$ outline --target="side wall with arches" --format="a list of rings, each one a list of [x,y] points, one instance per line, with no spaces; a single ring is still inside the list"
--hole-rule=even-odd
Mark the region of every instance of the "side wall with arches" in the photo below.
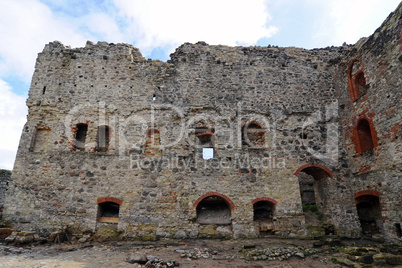
[[[401,43],[401,25],[399,21],[402,13],[402,4],[394,12],[385,22],[386,27],[379,28],[374,35],[362,41],[352,50],[348,54],[339,65],[339,69],[336,75],[336,84],[339,94],[339,115],[342,122],[342,138],[341,143],[345,149],[344,156],[347,161],[346,165],[349,170],[348,177],[352,194],[368,191],[375,191],[380,193],[381,210],[383,221],[383,231],[381,235],[387,240],[396,240],[398,231],[395,226],[399,226],[402,221],[401,201],[400,194],[402,187],[402,175],[401,171],[402,161],[402,143],[401,139],[402,127],[400,116],[402,110],[400,76],[402,72],[402,59],[399,55],[402,48]],[[364,73],[364,80],[359,78],[359,73]],[[353,66],[357,67],[356,72],[352,70]]]

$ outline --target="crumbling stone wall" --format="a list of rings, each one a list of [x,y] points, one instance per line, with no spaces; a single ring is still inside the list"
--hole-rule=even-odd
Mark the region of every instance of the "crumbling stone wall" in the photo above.
[[[3,208],[4,210],[5,197],[11,175],[11,171],[5,170],[0,169],[0,219],[2,218]]]
[[[402,128],[401,121],[402,58],[401,53],[402,45],[402,5],[399,6],[370,37],[361,39],[343,58],[336,77],[336,86],[340,93],[339,100],[345,143],[350,171],[351,188],[355,199],[362,195],[372,196],[379,195],[383,225],[381,232],[391,240],[398,236],[396,224],[400,224],[402,216],[400,192],[402,188],[401,159],[402,154],[400,137]],[[358,124],[363,121],[367,122],[366,133],[363,137]],[[354,81],[351,73],[358,62],[358,81]],[[371,147],[365,149],[360,143],[364,143],[367,135],[371,140]],[[359,85],[354,87],[353,83]]]
[[[283,236],[306,236],[307,232],[302,206],[298,175],[303,172],[312,177],[320,189],[319,203],[324,223],[331,225],[338,235],[357,238],[361,233],[354,195],[365,180],[356,175],[351,138],[346,134],[356,104],[351,104],[346,62],[364,46],[347,46],[308,50],[299,48],[210,46],[203,42],[182,45],[172,54],[169,62],[146,60],[137,49],[127,44],[87,43],[85,47],[72,49],[56,41],[48,44],[38,56],[27,103],[29,110],[28,121],[24,127],[4,213],[17,227],[46,234],[67,224],[83,231],[95,231],[99,226],[110,225],[123,231],[125,236],[146,239],[161,237],[251,237],[259,235],[260,223],[254,220],[253,206],[257,200],[270,200],[273,209],[271,232]],[[202,224],[197,221],[197,213],[208,198],[226,203],[230,209],[230,224]],[[99,213],[103,201],[119,204],[118,217],[104,217]],[[397,61],[387,74],[400,84]],[[365,80],[357,72],[352,97]],[[204,155],[204,148],[213,149],[213,157]],[[378,148],[388,146],[379,141]],[[392,147],[394,151],[400,153],[400,147]],[[363,57],[364,69],[369,66]],[[380,162],[387,162],[385,154]],[[381,107],[389,104],[384,99]],[[108,133],[99,134],[101,128]],[[388,87],[389,92],[398,92]],[[395,211],[397,204],[391,207]]]

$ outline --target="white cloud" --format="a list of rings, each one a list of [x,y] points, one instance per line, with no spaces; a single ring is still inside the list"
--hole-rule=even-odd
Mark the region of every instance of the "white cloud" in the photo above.
[[[76,30],[77,28],[74,24],[62,18],[56,17],[48,7],[36,0],[21,0],[17,1],[11,0],[2,0],[0,3],[0,37],[2,41],[0,44],[0,74],[7,75],[15,73],[22,79],[29,81],[33,72],[35,60],[38,52],[42,51],[44,45],[52,41],[57,40],[64,42],[66,44],[74,46],[84,46],[86,39],[83,35]]]
[[[204,41],[210,44],[217,44],[234,45],[238,44],[247,45],[254,45],[260,38],[272,36],[277,31],[276,27],[267,25],[271,18],[266,9],[264,0],[258,0],[250,2],[233,0],[223,0],[219,1],[211,0],[198,1],[180,0],[165,1],[165,0],[134,1],[130,0],[115,0],[115,4],[120,11],[120,15],[125,16],[128,20],[128,25],[127,30],[129,35],[135,37],[136,44],[143,52],[153,48],[170,46],[174,47],[185,42],[191,42]]]
[[[0,95],[3,103],[0,106],[0,129],[3,131],[0,131],[0,168],[5,169],[12,169],[21,134],[23,126],[26,121],[27,108],[25,104],[25,97],[20,96],[12,92],[10,87],[7,83],[0,79]]]
[[[94,14],[89,14],[85,16],[81,19],[82,25],[85,25],[90,31],[98,36],[102,36],[103,40],[98,41],[104,41],[118,43],[127,42],[128,40],[126,36],[121,32],[115,20],[109,15],[105,13],[92,13]],[[98,40],[93,40],[96,41]]]
[[[314,33],[313,37],[316,41],[318,43],[325,45],[340,45],[344,42],[350,44],[354,44],[362,37],[366,37],[374,33],[374,32],[394,9],[398,6],[400,0],[389,0],[385,1],[381,0],[356,0],[352,1],[348,0],[334,0],[330,1],[310,0],[310,3],[314,5],[319,6],[322,11],[321,16],[316,19],[316,27],[313,29]]]

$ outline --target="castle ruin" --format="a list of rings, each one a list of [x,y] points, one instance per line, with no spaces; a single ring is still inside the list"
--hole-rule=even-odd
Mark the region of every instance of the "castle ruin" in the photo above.
[[[401,98],[402,90],[402,8],[401,4],[374,33],[353,45],[309,50],[291,47],[242,47],[214,46],[201,42],[194,44],[186,43],[178,47],[167,62],[145,59],[137,48],[127,44],[97,43],[88,42],[84,48],[70,48],[56,41],[48,44],[38,56],[27,102],[29,113],[22,134],[13,172],[5,199],[3,218],[19,229],[35,231],[44,236],[65,226],[73,226],[77,232],[95,232],[103,226],[121,231],[124,237],[144,239],[170,238],[256,237],[269,234],[287,237],[301,237],[333,234],[343,237],[382,237],[388,241],[397,241],[401,238],[402,206],[401,194],[402,184]],[[314,220],[306,214],[309,209],[317,216]]]

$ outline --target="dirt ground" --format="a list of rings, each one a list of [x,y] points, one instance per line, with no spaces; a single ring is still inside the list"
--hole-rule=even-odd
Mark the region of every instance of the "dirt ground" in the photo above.
[[[30,267],[124,267],[145,267],[144,265],[127,263],[126,259],[134,253],[154,256],[163,261],[175,261],[181,267],[237,267],[241,268],[262,267],[300,268],[311,267],[342,267],[338,264],[332,263],[331,258],[332,250],[323,248],[323,252],[302,258],[295,256],[283,261],[275,260],[245,260],[240,252],[245,246],[254,248],[291,247],[313,247],[311,240],[300,240],[265,238],[260,239],[240,240],[165,240],[154,242],[126,241],[121,242],[70,244],[50,244],[34,246],[14,247],[0,244],[0,267],[11,267],[15,268]],[[182,252],[211,252],[196,259],[187,256]]]

